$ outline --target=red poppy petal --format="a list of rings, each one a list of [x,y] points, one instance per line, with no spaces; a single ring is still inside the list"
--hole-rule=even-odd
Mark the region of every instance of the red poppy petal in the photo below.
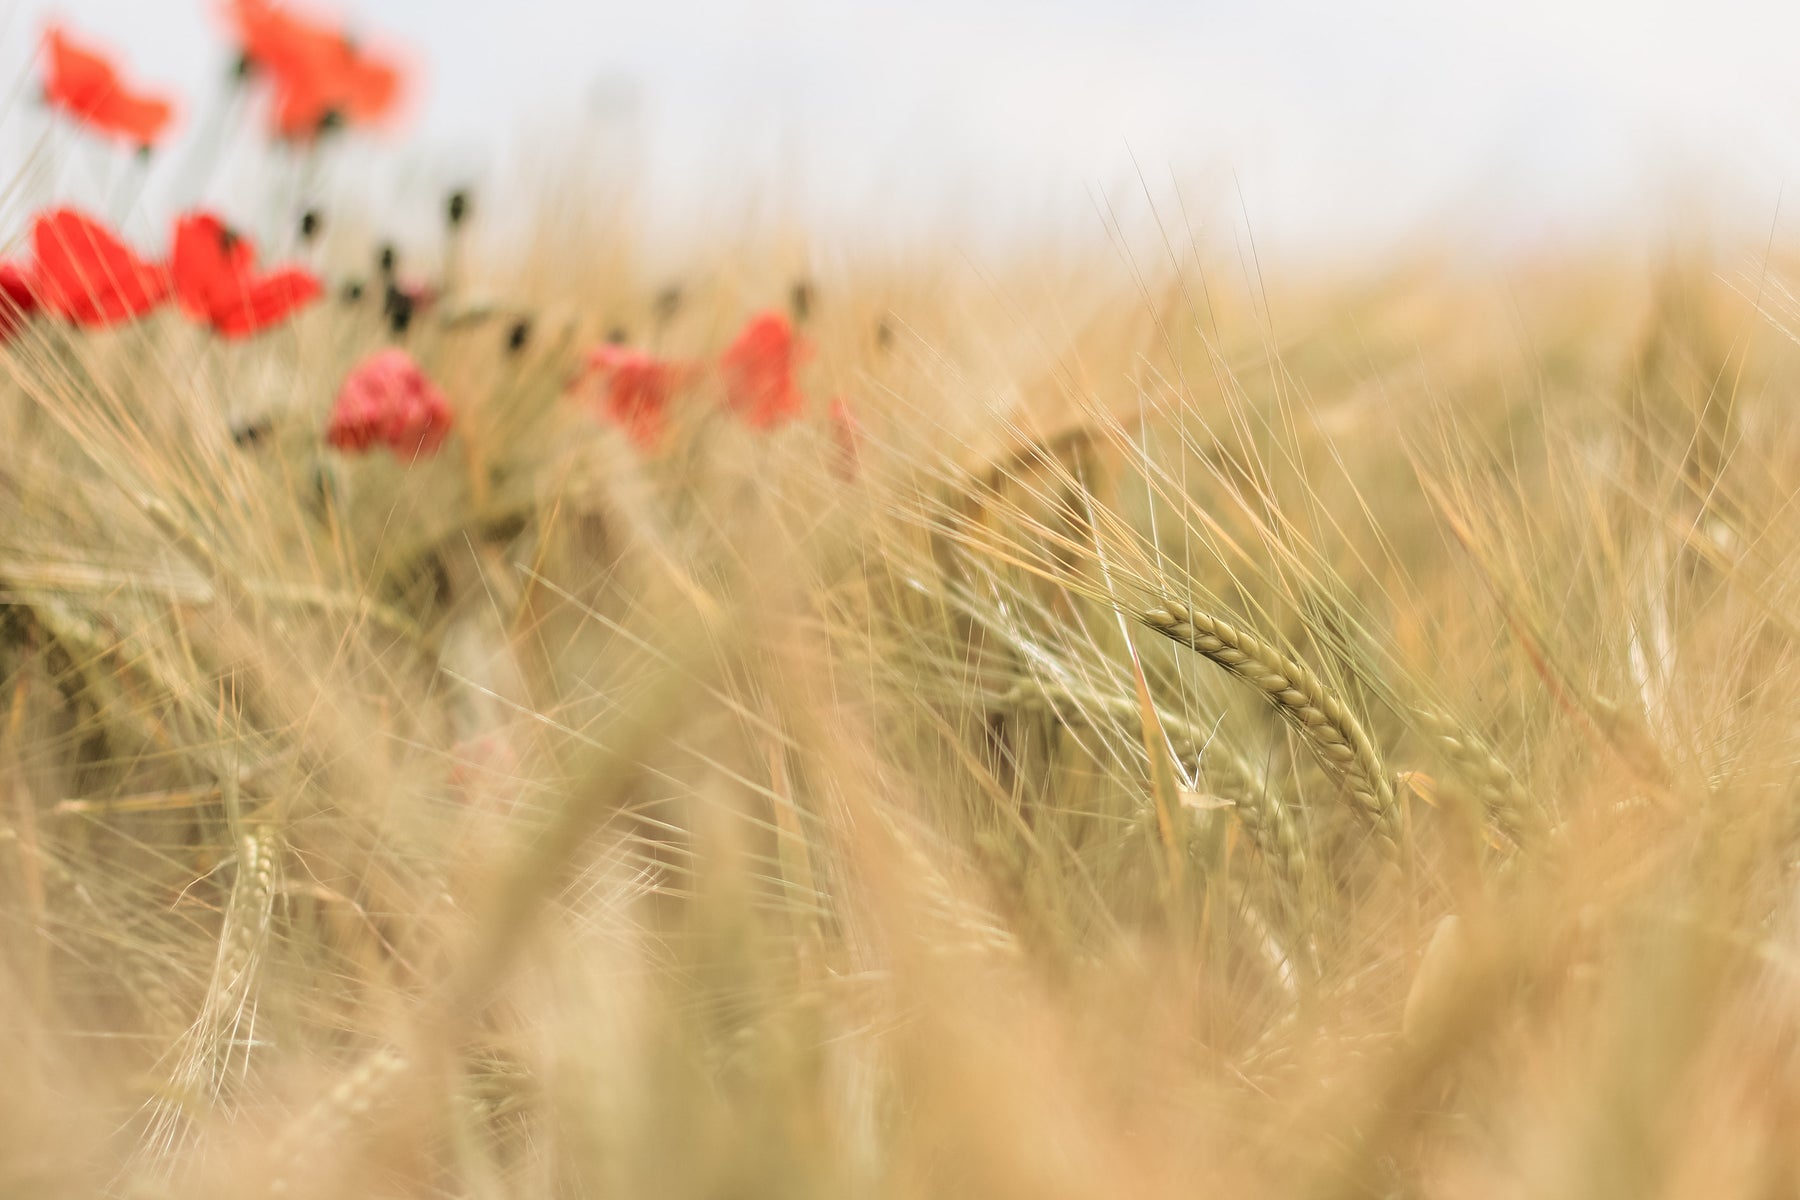
[[[358,120],[368,122],[380,120],[391,112],[397,102],[400,91],[400,73],[394,65],[368,57],[358,57],[348,66],[346,74],[346,106],[350,114]]]
[[[379,442],[399,456],[414,457],[435,451],[448,436],[454,419],[442,394],[404,350],[395,348],[377,353],[359,363],[347,377],[336,399],[326,434],[327,442],[340,449],[361,451]]]
[[[312,73],[279,79],[272,114],[274,130],[278,136],[292,140],[304,140],[316,136],[335,107],[334,100],[319,77]]]
[[[235,303],[230,303],[215,311],[212,322],[221,334],[229,338],[245,337],[280,323],[295,311],[322,295],[322,284],[313,274],[301,268],[287,268],[272,272],[248,285]]]
[[[804,412],[805,401],[792,376],[796,365],[810,354],[811,346],[796,335],[785,313],[765,312],[750,319],[721,357],[721,369],[726,385],[728,404],[755,429],[770,429]]]
[[[143,261],[99,223],[72,209],[58,209],[40,216],[34,226],[33,242],[37,265],[39,299],[48,310],[65,319],[81,325],[105,326],[138,317],[156,307],[169,293],[171,283],[167,270]]]
[[[49,67],[44,87],[47,100],[98,131],[124,137],[145,146],[157,141],[173,116],[173,104],[157,96],[128,89],[111,63],[99,53],[74,45],[60,28],[51,28],[46,38]]]
[[[118,87],[114,69],[102,56],[75,46],[60,28],[51,28],[46,35],[46,48],[49,59],[49,70],[45,86],[52,101],[77,108],[84,107]]]
[[[35,277],[29,268],[13,263],[0,263],[0,341],[11,337],[38,308]]]
[[[266,0],[233,0],[230,16],[236,26],[245,56],[254,63],[278,75],[313,69],[316,65],[342,56],[346,48],[342,35],[321,22],[310,20],[288,7],[275,5]]]
[[[232,0],[229,15],[237,30],[247,59],[271,75],[274,91],[270,116],[276,134],[287,139],[307,140],[318,134],[331,116],[359,122],[377,121],[393,112],[403,84],[401,68],[388,60],[364,53],[338,29],[262,0]]]
[[[250,240],[237,234],[217,216],[203,211],[186,214],[176,224],[171,257],[171,274],[178,303],[189,317],[212,325],[218,333],[231,338],[246,337],[278,323],[322,293],[322,283],[310,272],[298,267],[283,268],[259,277],[255,272],[256,251]]]
[[[173,108],[169,102],[157,98],[116,92],[91,112],[89,121],[101,128],[124,136],[142,146],[150,146],[159,140],[163,131],[172,120]]]
[[[198,320],[210,320],[221,305],[237,301],[246,288],[255,264],[255,247],[212,213],[197,212],[184,215],[177,223],[172,245],[170,268],[176,297],[186,315]]]
[[[659,443],[668,429],[668,409],[676,393],[688,385],[697,373],[693,365],[660,359],[643,350],[620,345],[607,344],[588,349],[582,374],[569,386],[572,395],[591,404],[602,417],[620,427],[640,449],[649,450]]]

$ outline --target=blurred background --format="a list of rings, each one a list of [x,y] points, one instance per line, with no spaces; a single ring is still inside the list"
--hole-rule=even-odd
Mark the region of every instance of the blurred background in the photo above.
[[[690,0],[639,4],[554,0],[382,0],[380,4],[315,6],[410,51],[420,82],[409,119],[395,133],[415,174],[518,173],[533,156],[575,155],[589,174],[626,176],[659,228],[774,217],[883,244],[949,235],[979,250],[1023,236],[1106,237],[1109,217],[1150,212],[1205,228],[1248,227],[1265,255],[1377,256],[1422,233],[1467,249],[1541,248],[1611,237],[1654,240],[1703,230],[1767,236],[1800,159],[1800,5],[1768,1],[1552,0],[1447,5],[1436,0],[1243,3],[1160,0]],[[216,0],[16,0],[0,7],[0,78],[29,89],[29,63],[44,22],[59,18],[122,52],[134,79],[173,87],[189,102],[185,136],[224,85],[230,57]],[[7,120],[31,107],[29,94],[12,98]]]

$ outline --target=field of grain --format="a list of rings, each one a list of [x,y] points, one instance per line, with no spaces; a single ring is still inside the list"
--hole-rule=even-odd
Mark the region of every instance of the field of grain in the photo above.
[[[488,233],[479,189],[382,261],[381,213],[317,213],[281,236],[323,281],[315,299],[248,337],[186,302],[108,322],[20,315],[0,348],[0,1191],[3,1197],[1079,1197],[1762,1198],[1800,1191],[1800,297],[1779,244],[1461,261],[1441,252],[1354,270],[1269,269],[1172,221],[1157,253],[1014,252],[996,263],[835,253],[788,228],[714,239],[678,274],[635,259],[632,210],[566,184],[510,234]],[[400,351],[442,394],[431,435],[345,434],[345,397],[380,352]],[[791,392],[743,404],[733,339],[757,313],[793,335]],[[618,387],[651,362],[673,373],[652,400]]]

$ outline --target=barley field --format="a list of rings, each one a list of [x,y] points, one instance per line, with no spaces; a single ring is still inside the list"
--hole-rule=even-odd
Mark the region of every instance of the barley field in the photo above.
[[[721,237],[679,278],[634,257],[634,211],[564,180],[514,236],[491,232],[479,187],[384,249],[382,212],[240,212],[245,232],[204,212],[148,237],[69,204],[34,212],[13,198],[0,367],[0,1195],[26,1197],[1431,1197],[1783,1197],[1800,1192],[1800,287],[1781,244],[1706,242],[1644,254],[1523,255],[1478,269],[1423,251],[1359,272],[1262,267],[1170,219],[1156,253],[1023,252],[991,264],[820,253],[792,228]],[[378,64],[298,40],[270,0],[238,0],[247,87],[273,87],[274,135],[304,162],[382,104]],[[57,138],[155,134],[151,102],[69,83]]]

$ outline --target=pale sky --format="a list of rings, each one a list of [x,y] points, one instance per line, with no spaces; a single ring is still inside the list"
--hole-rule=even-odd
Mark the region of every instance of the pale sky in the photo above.
[[[1345,0],[1339,3],[1134,0],[810,0],[593,3],[574,0],[348,0],[321,6],[413,50],[425,71],[412,120],[396,141],[421,176],[509,168],[527,145],[564,147],[597,173],[630,172],[670,223],[780,202],[857,236],[901,240],[947,222],[983,237],[1023,230],[1103,232],[1097,206],[1143,207],[1140,173],[1166,212],[1174,185],[1203,221],[1241,212],[1271,250],[1382,245],[1412,229],[1450,227],[1501,246],[1663,226],[1698,213],[1738,229],[1768,228],[1786,184],[1800,180],[1800,4],[1753,0],[1682,4],[1650,0]],[[0,80],[23,79],[39,30],[51,14],[123,51],[133,79],[171,86],[188,98],[191,134],[230,54],[210,0],[0,0]],[[0,121],[42,121],[15,101]]]

